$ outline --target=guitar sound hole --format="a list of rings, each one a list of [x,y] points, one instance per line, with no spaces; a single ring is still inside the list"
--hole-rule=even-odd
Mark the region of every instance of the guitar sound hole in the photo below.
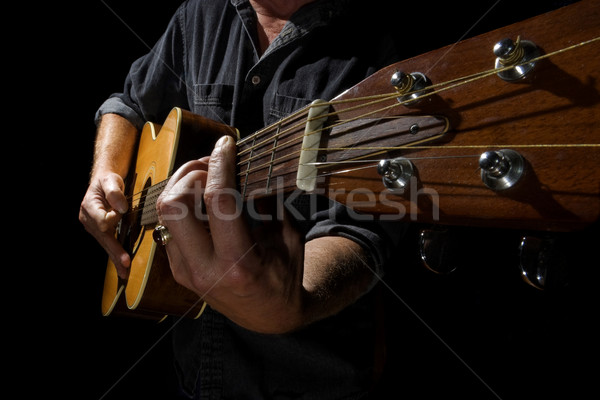
[[[131,259],[134,258],[145,234],[145,230],[141,224],[142,211],[149,187],[152,186],[152,181],[150,177],[145,183],[144,187],[141,192],[133,195],[131,211],[125,214],[121,223],[121,243],[125,251],[130,255]]]

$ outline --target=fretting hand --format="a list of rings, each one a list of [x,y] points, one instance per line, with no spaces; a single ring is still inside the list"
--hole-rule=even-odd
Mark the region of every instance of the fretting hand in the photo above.
[[[265,222],[259,229],[251,230],[244,215],[240,211],[239,193],[236,197],[236,179],[235,166],[236,148],[233,138],[223,137],[219,141],[210,157],[187,163],[174,174],[157,202],[157,208],[161,222],[169,231],[172,238],[166,246],[169,261],[175,280],[182,285],[197,293],[212,307],[240,325],[252,330],[266,332],[285,332],[305,324],[307,317],[305,303],[308,296],[303,285],[304,243],[303,237],[293,226],[287,217]],[[205,205],[208,224],[196,215],[202,200]]]

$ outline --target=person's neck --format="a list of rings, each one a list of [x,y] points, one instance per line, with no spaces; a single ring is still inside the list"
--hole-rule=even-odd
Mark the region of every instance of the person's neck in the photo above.
[[[258,35],[261,55],[265,51],[270,44],[279,34],[286,23],[295,12],[303,6],[316,0],[249,0],[257,15],[258,23]]]
[[[282,20],[286,21],[299,9],[306,4],[316,1],[314,0],[249,0],[257,15],[267,18]]]

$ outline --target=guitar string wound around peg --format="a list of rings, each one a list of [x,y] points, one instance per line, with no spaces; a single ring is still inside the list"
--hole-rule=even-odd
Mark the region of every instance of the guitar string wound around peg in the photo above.
[[[533,42],[525,40],[521,40],[519,35],[515,41],[506,38],[496,43],[493,49],[494,54],[496,55],[495,68],[501,70],[496,74],[502,79],[506,81],[514,81],[522,78],[530,72],[534,68],[536,63],[535,59],[541,55],[541,51]],[[513,67],[507,69],[505,67]]]
[[[399,158],[381,160],[378,165],[377,170],[378,174],[382,177],[382,182],[386,188],[392,191],[403,190],[408,187],[410,181],[415,175],[414,167],[411,161],[400,156]]]
[[[399,95],[398,100],[400,102],[407,106],[414,105],[419,101],[420,97],[430,91],[427,87],[431,86],[431,81],[423,74],[419,72],[413,72],[408,74],[401,71],[396,71],[392,76],[389,83],[394,87]]]

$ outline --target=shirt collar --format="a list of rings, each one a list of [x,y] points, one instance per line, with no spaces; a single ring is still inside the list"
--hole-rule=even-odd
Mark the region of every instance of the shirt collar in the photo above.
[[[317,28],[328,25],[332,20],[337,18],[346,11],[346,5],[353,0],[318,0],[304,6],[294,13],[282,30],[282,31],[265,52],[264,56],[276,49],[304,36]],[[246,0],[231,0],[234,1],[248,1]]]

